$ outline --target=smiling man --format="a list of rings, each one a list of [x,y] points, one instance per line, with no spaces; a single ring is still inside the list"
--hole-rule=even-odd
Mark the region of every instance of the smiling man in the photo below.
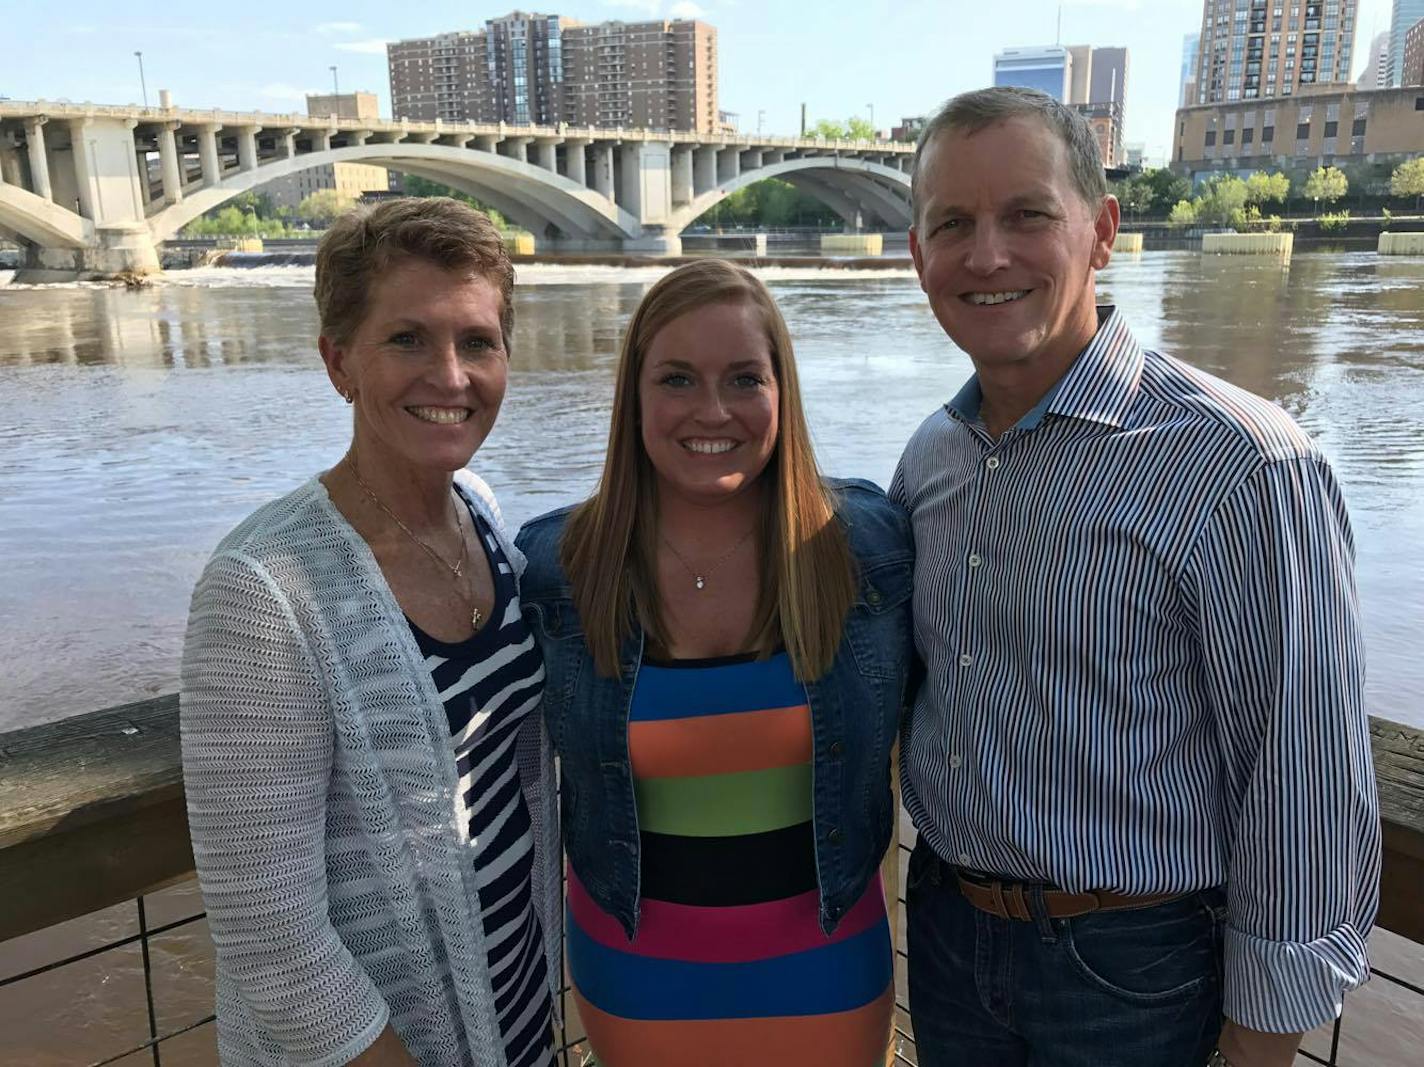
[[[1277,406],[1138,344],[1117,309],[1096,305],[1095,274],[1108,264],[1119,220],[1092,134],[1079,114],[1034,91],[998,87],[955,97],[928,122],[914,161],[911,248],[921,285],[944,332],[971,357],[976,374],[912,436],[890,490],[911,512],[917,549],[913,616],[926,677],[904,731],[901,772],[905,802],[920,833],[907,876],[910,1001],[921,1067],[1063,1065],[1288,1067],[1303,1032],[1330,1019],[1368,974],[1365,941],[1378,901],[1379,836],[1348,515],[1327,463],[1312,441]]]

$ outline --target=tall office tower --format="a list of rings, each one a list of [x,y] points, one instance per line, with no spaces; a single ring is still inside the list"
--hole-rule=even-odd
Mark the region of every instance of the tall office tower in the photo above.
[[[1405,39],[1409,29],[1424,17],[1424,0],[1393,0],[1392,14],[1390,25],[1390,50],[1388,74],[1388,82],[1380,87],[1392,87],[1407,84],[1404,79],[1404,55]]]
[[[492,122],[498,121],[488,69],[487,35],[482,32],[459,31],[430,37],[392,42],[387,45],[392,114],[396,119]]]
[[[1405,36],[1401,82],[1401,86],[1424,86],[1424,18],[1408,29]]]
[[[1180,77],[1179,107],[1191,106],[1196,103],[1196,76],[1199,47],[1201,37],[1199,33],[1184,36]]]
[[[1072,83],[1071,70],[1072,58],[1068,49],[1060,46],[1010,48],[997,53],[993,60],[993,85],[998,86],[1011,86],[1041,90],[1061,102],[1070,102]]]
[[[314,117],[334,116],[340,119],[375,120],[379,119],[378,104],[376,94],[368,92],[355,92],[342,94],[307,94],[306,99],[308,115]]]
[[[1388,80],[1390,35],[1387,30],[1376,35],[1372,40],[1369,47],[1369,59],[1356,82],[1356,87],[1361,90],[1373,90],[1387,87]]]
[[[1068,46],[1069,61],[1068,70],[1069,91],[1065,102],[1072,104],[1084,104],[1092,100],[1091,95],[1095,50],[1089,45]]]
[[[1349,81],[1356,28],[1357,0],[1205,0],[1197,70],[1197,104],[1286,95],[1308,90],[1317,84],[1342,83]]]
[[[1125,105],[1128,65],[1128,50],[1124,47],[1092,48],[1091,59],[1091,80],[1088,102],[1095,103],[1115,101]]]
[[[564,121],[573,125],[683,130],[711,133],[718,129],[716,29],[708,24],[692,20],[663,20],[638,23],[609,22],[566,29],[564,33],[565,76],[562,96]]]

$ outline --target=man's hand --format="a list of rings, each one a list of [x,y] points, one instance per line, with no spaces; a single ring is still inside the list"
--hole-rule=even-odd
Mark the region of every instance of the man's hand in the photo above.
[[[1246,1028],[1226,1018],[1217,1046],[1233,1067],[1291,1067],[1304,1034],[1282,1034],[1263,1032]]]
[[[416,1062],[405,1047],[391,1026],[387,1026],[372,1045],[350,1062],[350,1067],[416,1067]]]

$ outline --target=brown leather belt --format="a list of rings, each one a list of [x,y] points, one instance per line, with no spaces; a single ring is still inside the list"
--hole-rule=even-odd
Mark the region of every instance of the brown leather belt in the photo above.
[[[1042,888],[1041,894],[1047,917],[1056,919],[1070,918],[1100,911],[1112,911],[1144,908],[1182,897],[1182,893],[1168,893],[1138,896],[1132,896],[1106,891],[1075,893]],[[957,872],[958,885],[964,898],[978,909],[1001,918],[1023,921],[1033,921],[1030,903],[1035,890],[1019,882],[992,880],[976,880]]]

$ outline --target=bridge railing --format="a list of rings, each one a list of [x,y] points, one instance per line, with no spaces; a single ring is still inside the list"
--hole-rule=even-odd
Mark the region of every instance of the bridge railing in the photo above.
[[[164,994],[176,979],[161,966],[174,964],[173,940],[204,946],[201,905],[191,883],[193,869],[181,777],[176,696],[165,696],[0,735],[0,1020],[7,1017],[5,999],[27,986],[124,952],[127,967],[141,967],[143,996],[128,999],[138,1018],[135,1037],[86,1061],[97,1067],[140,1053],[160,1067],[164,1049],[204,1034],[210,1046],[212,1015],[207,1006],[178,1015],[165,1009]],[[1424,930],[1424,731],[1374,718],[1371,738],[1380,794],[1384,851],[1379,926],[1414,943],[1405,955],[1418,961]],[[916,1064],[907,1004],[902,920],[896,939],[896,1063]],[[1341,1023],[1311,1037],[1301,1054],[1306,1060],[1335,1067],[1381,1067],[1378,1061],[1342,1059]],[[562,992],[564,1027],[557,1039],[560,1067],[578,1067],[586,1040],[566,984]],[[1381,967],[1373,973],[1392,996],[1411,998],[1396,1017],[1417,1017],[1424,1009],[1424,984]],[[102,912],[116,933],[75,947],[56,924]],[[180,969],[178,982],[209,982],[190,959]],[[886,886],[896,886],[911,843],[904,841]],[[0,1041],[0,1060],[18,1053],[12,1028]],[[68,1003],[68,984],[47,1007],[57,1020]],[[110,1004],[101,1014],[111,1019],[122,1008]],[[22,963],[6,949],[23,944]]]

